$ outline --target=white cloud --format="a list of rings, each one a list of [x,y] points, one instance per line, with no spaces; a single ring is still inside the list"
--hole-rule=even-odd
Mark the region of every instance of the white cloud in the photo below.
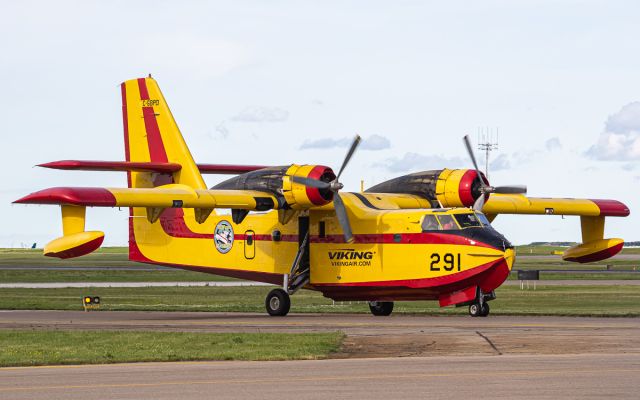
[[[325,149],[339,147],[347,147],[352,141],[346,138],[339,139],[327,138],[315,139],[317,140],[305,141],[300,147],[300,149]]]
[[[495,171],[506,170],[511,168],[511,164],[509,158],[509,156],[505,154],[501,154],[496,157],[496,159],[490,162],[490,166],[489,170],[491,171]]]
[[[225,122],[223,120],[217,127],[216,125],[215,131],[216,133],[211,136],[215,139],[219,139],[226,140],[229,136],[229,131],[226,126]]]
[[[378,135],[373,135],[365,139],[364,139],[360,146],[361,150],[370,150],[374,151],[386,149],[390,148],[390,140],[385,137]]]
[[[423,155],[410,152],[405,154],[402,158],[389,158],[383,163],[378,163],[374,166],[384,167],[391,172],[398,172],[419,171],[432,169],[451,168],[457,168],[467,166],[468,162],[457,157],[448,158],[436,155]]]
[[[562,149],[562,145],[558,137],[553,137],[545,142],[545,148],[549,151],[561,150]]]
[[[300,149],[326,149],[340,147],[348,147],[353,141],[353,139],[347,138],[333,139],[335,138],[321,138],[316,140],[306,141],[300,146]],[[358,149],[365,150],[376,151],[390,148],[390,141],[385,137],[378,135],[373,135],[365,139],[364,138]]]
[[[231,118],[232,121],[241,122],[283,122],[287,120],[289,116],[289,112],[280,108],[272,107],[264,107],[252,106],[246,108],[237,115]]]
[[[590,147],[586,154],[589,157],[600,160],[625,161],[629,161],[640,160],[640,102],[632,102],[622,107],[620,111],[610,116],[605,123],[605,131],[601,133],[596,144]]]

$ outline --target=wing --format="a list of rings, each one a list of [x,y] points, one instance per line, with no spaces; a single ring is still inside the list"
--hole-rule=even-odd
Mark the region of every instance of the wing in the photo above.
[[[628,207],[624,204],[615,200],[585,199],[559,198],[534,198],[516,194],[491,194],[490,198],[484,206],[482,210],[485,214],[492,216],[499,214],[529,214],[552,215],[570,215],[596,217],[618,216],[623,217],[628,216],[630,212]]]
[[[582,244],[567,249],[562,256],[564,260],[583,263],[599,261],[610,257],[618,253],[624,245],[624,241],[618,238],[608,239],[604,238],[605,217],[627,217],[630,213],[629,208],[624,204],[615,200],[590,199],[552,198],[530,198],[523,195],[511,194],[492,194],[482,210],[491,221],[499,214],[568,215],[581,216]]]

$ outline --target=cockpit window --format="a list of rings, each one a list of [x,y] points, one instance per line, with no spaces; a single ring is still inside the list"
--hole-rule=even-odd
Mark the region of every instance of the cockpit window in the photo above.
[[[433,215],[425,215],[422,224],[422,230],[425,231],[429,231],[440,230],[441,228],[435,216]]]
[[[465,228],[474,227],[478,227],[482,226],[479,220],[476,216],[475,214],[455,214],[454,216],[458,223],[463,229]]]
[[[476,215],[480,221],[484,226],[490,226],[490,222],[489,221],[485,215],[481,213],[477,213]]]
[[[460,229],[451,215],[437,215],[438,219],[442,227],[442,230],[455,230]]]

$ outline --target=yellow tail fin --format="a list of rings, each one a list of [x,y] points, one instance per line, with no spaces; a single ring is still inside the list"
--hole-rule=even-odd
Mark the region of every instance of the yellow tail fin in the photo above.
[[[159,87],[152,77],[129,80],[121,84],[125,143],[125,155],[127,161],[167,163],[176,163],[181,165],[181,169],[171,175],[160,175],[148,172],[128,172],[129,187],[139,188],[152,187],[171,183],[184,184],[196,189],[206,189],[206,186]]]

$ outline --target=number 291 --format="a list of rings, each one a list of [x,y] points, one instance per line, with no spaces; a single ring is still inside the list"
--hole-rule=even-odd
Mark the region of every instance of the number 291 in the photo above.
[[[460,271],[461,269],[461,257],[459,252],[455,255],[451,253],[447,253],[442,256],[438,253],[432,253],[430,259],[431,260],[430,267],[430,271],[451,271],[455,270]]]

